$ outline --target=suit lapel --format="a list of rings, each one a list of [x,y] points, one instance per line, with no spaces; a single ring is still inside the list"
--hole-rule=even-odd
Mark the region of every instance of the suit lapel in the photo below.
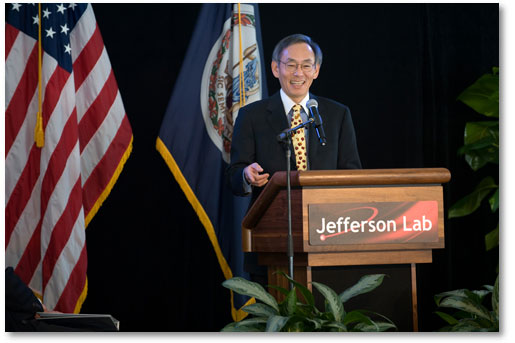
[[[275,136],[281,132],[288,127],[288,122],[286,116],[284,112],[284,107],[281,100],[279,92],[276,92],[270,99],[269,103],[267,107],[268,112],[267,115],[267,120],[269,124],[273,128]]]
[[[267,107],[268,112],[267,115],[267,122],[272,128],[274,135],[274,139],[281,132],[289,127],[289,125],[282,101],[279,92],[276,92],[270,99],[269,103]],[[290,148],[292,157],[290,161],[292,170],[295,170],[295,154],[291,146]],[[283,161],[278,163],[284,163]]]

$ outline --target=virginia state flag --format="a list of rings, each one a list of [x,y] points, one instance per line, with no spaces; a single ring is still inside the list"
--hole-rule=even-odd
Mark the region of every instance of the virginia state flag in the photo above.
[[[241,222],[251,199],[233,196],[224,174],[228,165],[233,128],[239,109],[244,105],[260,99],[267,94],[263,65],[259,16],[257,5],[245,4],[203,4],[183,65],[175,85],[155,146],[168,165],[206,230],[226,279],[236,276],[247,277],[243,269],[243,257],[241,237]],[[233,320],[244,319],[245,313],[238,309],[244,305],[245,298],[231,293],[231,305]]]

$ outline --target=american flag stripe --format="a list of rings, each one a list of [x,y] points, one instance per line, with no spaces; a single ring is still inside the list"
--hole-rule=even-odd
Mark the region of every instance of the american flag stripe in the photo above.
[[[100,116],[96,114],[101,109],[112,105],[119,94],[114,74],[111,70],[108,78],[104,84],[100,93],[96,96],[95,100],[84,113],[79,124],[79,131],[81,146],[81,153],[96,133],[99,126],[105,118],[104,116]]]
[[[18,34],[18,31],[7,25],[6,32],[13,32],[13,34],[6,35],[6,59],[5,57],[6,65],[6,81],[5,88],[6,86],[5,99],[5,105],[9,104],[11,97],[18,86],[22,77],[23,72],[28,65],[27,63],[29,56],[34,55],[37,59],[37,47],[36,40],[29,36],[22,34]],[[13,38],[12,42],[9,42],[8,36],[9,37]]]
[[[37,60],[38,56],[37,45],[32,50],[30,54],[28,54],[27,67],[23,69],[19,76],[18,75],[14,75],[12,82],[16,82],[16,78],[18,80],[16,88],[11,90],[6,86],[6,105],[8,104],[6,111],[6,116],[11,116],[12,120],[9,121],[9,130],[6,130],[5,147],[6,154],[10,150],[15,138],[18,133],[23,122],[24,116],[15,116],[14,113],[27,113],[28,107],[37,89],[38,82],[37,75]],[[14,57],[12,61],[6,61],[6,72],[11,72],[7,68],[14,64],[16,65],[19,63],[17,58],[22,58],[26,56]],[[13,72],[20,71],[21,68],[15,66],[12,69]]]
[[[54,220],[56,210],[63,207],[62,202],[68,201],[67,195],[62,195],[54,190],[55,185],[51,183],[54,180],[63,180],[64,170],[61,174],[62,167],[61,164],[66,164],[70,160],[77,159],[76,165],[78,162],[78,157],[70,154],[54,157],[61,149],[56,149],[59,140],[68,134],[74,135],[73,131],[64,133],[64,129],[72,130],[76,128],[76,123],[73,125],[73,119],[69,119],[74,110],[72,102],[67,101],[73,94],[73,85],[72,80],[67,73],[58,66],[54,72],[48,83],[47,89],[55,87],[55,89],[63,89],[59,92],[47,91],[47,95],[43,104],[43,113],[44,123],[48,113],[52,113],[44,129],[57,134],[53,135],[47,135],[45,138],[45,144],[47,149],[42,150],[41,165],[43,168],[47,167],[41,180],[40,208],[44,217],[41,217],[33,236],[38,236],[31,239],[31,247],[41,243],[39,236],[47,230],[51,229],[53,223],[48,224],[44,221]],[[39,262],[34,259],[29,257],[32,253],[28,248],[15,270],[16,272],[21,274],[28,278],[33,276],[38,266]],[[55,199],[52,203],[50,216],[46,214],[48,204],[52,201],[51,197]],[[80,173],[77,170],[75,178],[79,177]],[[76,132],[74,141],[78,141]],[[64,125],[70,121],[72,125]],[[28,164],[27,168],[32,167]],[[57,201],[61,201],[60,205]]]
[[[36,123],[36,116],[25,116],[24,120],[18,134],[12,144],[16,147],[8,151],[6,158],[6,165],[9,165],[11,172],[5,175],[5,196],[6,206],[8,201],[10,201],[11,195],[17,184],[17,181],[22,173],[31,153],[31,148],[34,142],[34,134],[29,132],[28,128],[34,128]],[[28,108],[30,112],[32,110],[37,111],[37,99],[35,96]],[[14,128],[6,125],[6,131]]]
[[[85,78],[81,85],[77,90],[77,95],[81,101],[77,101],[78,119],[79,123],[83,121],[83,117],[88,111],[91,105],[98,97],[100,92],[104,88],[109,76],[112,72],[106,50],[104,48],[97,62],[90,71],[87,78]],[[76,64],[78,68],[87,68],[80,64]],[[118,92],[117,86],[115,83],[114,86]],[[92,116],[96,116],[94,112]],[[78,61],[79,63],[83,61]]]
[[[77,58],[73,61],[75,73],[74,74],[75,80],[75,84],[77,89],[81,86],[84,81],[89,74],[88,72],[94,68],[98,61],[100,56],[105,49],[103,43],[98,25],[97,24],[96,29],[86,45],[82,49],[80,53]],[[104,66],[104,63],[101,63],[100,66]]]
[[[58,268],[56,265],[57,261],[73,232],[73,225],[68,225],[71,223],[76,223],[79,215],[82,209],[82,204],[80,200],[82,190],[80,182],[78,178],[70,193],[70,199],[73,199],[67,203],[61,216],[54,226],[50,238],[47,243],[48,236],[42,238],[42,246],[47,252],[43,260],[43,291],[44,291],[55,267],[62,273],[69,265],[65,262],[62,268]]]
[[[24,100],[31,103],[25,111],[25,108],[10,112],[6,110],[6,122],[16,123],[18,117],[24,118],[22,126],[19,130],[14,143],[15,149],[10,149],[6,159],[6,165],[9,166],[9,173],[6,173],[6,201],[9,201],[13,189],[18,186],[30,191],[31,188],[26,188],[22,181],[25,179],[18,179],[18,176],[22,173],[24,168],[29,169],[33,165],[25,163],[36,147],[34,145],[34,129],[36,121],[36,113],[38,109],[38,95],[37,88],[33,90],[33,95],[31,99],[27,96]],[[46,59],[42,69],[47,70],[52,70],[56,69],[57,64],[55,60]],[[43,74],[43,84],[50,84],[54,82],[49,82],[49,74]],[[5,131],[16,130],[13,126],[8,126]],[[21,116],[17,113],[29,113],[29,115]],[[43,98],[46,94],[46,87],[43,91]],[[48,102],[44,102],[43,107],[47,106]],[[7,211],[9,211],[9,205]]]
[[[5,59],[6,57],[6,60],[10,53],[12,47],[16,39],[19,35],[18,36],[19,31],[15,29],[11,26],[6,26],[5,31]]]
[[[27,225],[35,219],[34,213],[27,213],[24,216],[23,213],[32,210],[32,208],[26,206],[33,195],[31,191],[35,188],[40,172],[39,164],[42,151],[34,146],[31,150],[27,161],[26,166],[18,179],[18,181],[7,204],[5,213],[6,217],[6,225],[5,229],[6,233],[6,246],[9,246],[11,236],[16,227],[20,230],[26,231],[30,226]],[[31,203],[37,205],[37,194]]]
[[[43,235],[41,247],[46,252],[43,261],[43,290],[46,294],[46,289],[51,286],[56,287],[60,290],[64,289],[67,280],[75,263],[78,258],[78,254],[85,242],[83,213],[81,207],[81,193],[78,165],[72,159],[67,167],[69,178],[61,178],[54,193],[60,193],[60,197],[67,196],[69,200],[67,203],[60,204],[58,213],[52,217],[57,219],[57,221],[46,224],[48,235]],[[78,156],[78,145],[75,145],[73,155]],[[53,266],[49,265],[50,262],[57,263]],[[59,242],[60,239],[65,241],[64,244]],[[49,299],[52,303],[56,303],[51,298]]]
[[[80,311],[80,305],[85,300],[86,286],[87,284],[86,275],[87,255],[85,246],[84,244],[78,260],[75,263],[72,272],[68,276],[67,282],[56,305],[55,308],[70,308],[74,304],[68,299],[78,299],[72,311],[76,313]],[[55,297],[55,295],[51,293],[51,297]],[[69,265],[73,265],[72,263],[68,263]]]
[[[47,307],[64,312],[78,312],[85,298],[87,289],[87,254],[85,238],[86,214],[89,222],[111,189],[131,151],[132,132],[91,5],[43,4],[42,32],[43,50],[42,77],[43,91],[42,114],[45,139],[43,148],[35,147],[34,130],[38,108],[37,49],[37,26],[31,18],[37,17],[37,4],[9,4],[6,29],[6,264],[14,267],[17,274],[31,287],[41,294]],[[69,32],[63,29],[64,24],[69,28]],[[47,30],[54,29],[53,35]]]
[[[113,177],[109,177],[103,170],[116,170],[119,164],[115,161],[125,160],[128,152],[124,150],[127,145],[131,146],[133,137],[130,131],[130,123],[125,116],[116,135],[113,139],[117,144],[111,144],[86,181],[83,185],[84,192],[83,197],[84,210],[86,218],[86,226],[88,224],[100,205],[107,196],[106,190],[110,189],[110,186],[114,181]]]
[[[87,181],[93,171],[97,166],[99,162],[103,157],[109,147],[108,142],[112,141],[117,132],[112,128],[119,128],[124,117],[111,115],[111,113],[115,113],[123,106],[120,94],[118,92],[114,102],[111,106],[107,115],[98,128],[95,134],[82,151],[82,172],[83,182]]]
[[[88,6],[82,15],[81,19],[76,25],[75,29],[70,34],[70,42],[72,50],[74,53],[72,56],[72,62],[75,63],[76,59],[82,52],[85,46],[90,43],[90,41],[94,35],[94,33],[98,28],[92,7]]]
[[[35,267],[40,263],[41,253],[40,249],[41,243],[41,221],[38,221],[35,228],[31,233],[30,239],[28,241],[21,257],[17,262],[16,266],[15,271],[21,278],[27,282],[30,287],[36,286],[32,281],[34,275],[34,271]],[[29,238],[28,236],[23,238]],[[39,287],[36,289],[39,290]]]

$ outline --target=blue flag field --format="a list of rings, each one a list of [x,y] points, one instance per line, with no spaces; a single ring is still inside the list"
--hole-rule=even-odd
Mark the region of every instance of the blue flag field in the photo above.
[[[266,81],[264,76],[259,15],[257,5],[245,4],[203,4],[195,29],[161,126],[156,146],[198,216],[208,235],[225,278],[229,279],[234,276],[248,277],[244,271],[241,235],[241,223],[249,204],[250,198],[237,197],[232,194],[224,174],[228,165],[233,126],[240,107],[267,96]],[[252,301],[231,292],[231,306],[233,320],[241,320],[246,314],[239,308]]]

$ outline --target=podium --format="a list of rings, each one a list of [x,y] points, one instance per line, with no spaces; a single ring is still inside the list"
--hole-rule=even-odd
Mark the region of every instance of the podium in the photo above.
[[[432,249],[444,248],[444,231],[443,184],[450,180],[450,172],[444,168],[424,168],[420,169],[383,169],[300,171],[291,172],[292,229],[294,252],[294,279],[311,289],[312,267],[400,264],[411,264],[411,299],[414,331],[418,331],[417,297],[416,292],[416,263],[432,263]],[[288,288],[288,280],[274,272],[281,270],[288,273],[287,244],[288,224],[287,207],[286,172],[277,172],[272,177],[243,220],[242,224],[243,252],[258,252],[258,263],[268,267],[268,283]],[[271,289],[272,294],[280,300],[283,295]]]

